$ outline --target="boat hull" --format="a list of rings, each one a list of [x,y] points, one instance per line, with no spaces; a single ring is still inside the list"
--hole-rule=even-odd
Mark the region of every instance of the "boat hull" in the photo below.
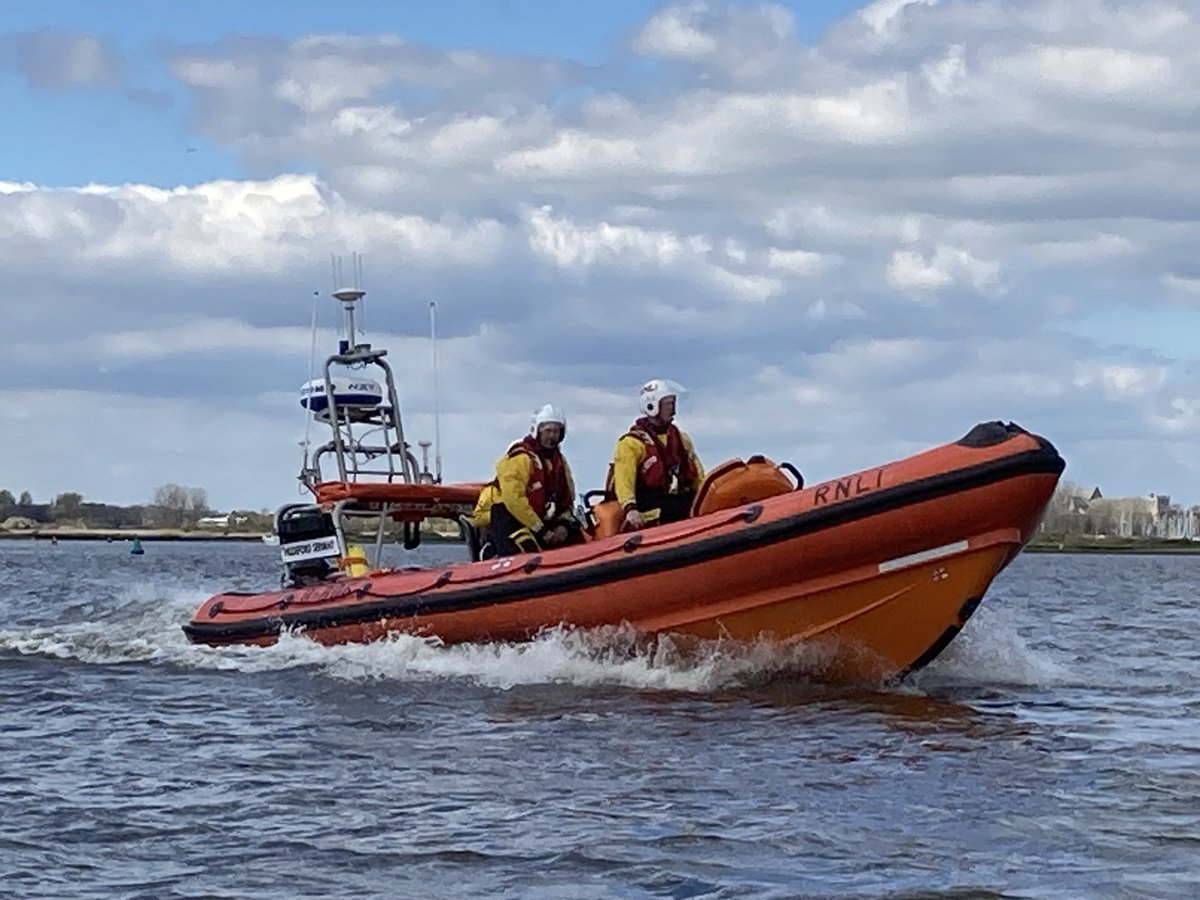
[[[565,624],[584,628],[625,623],[648,635],[672,634],[695,638],[807,645],[810,674],[833,681],[880,682],[900,677],[934,660],[964,625],[996,577],[1031,536],[1057,484],[1064,463],[1051,444],[1012,426],[989,423],[982,438],[975,428],[963,441],[843,478],[681,522],[547,553],[412,572],[375,573],[311,588],[254,595],[226,594],[208,600],[185,628],[190,640],[211,644],[273,642],[284,628],[300,628],[313,639],[328,644],[377,640],[397,631],[435,637],[447,643],[526,640],[547,628]]]

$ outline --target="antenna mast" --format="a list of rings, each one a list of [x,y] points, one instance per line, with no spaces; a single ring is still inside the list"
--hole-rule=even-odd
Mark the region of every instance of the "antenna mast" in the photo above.
[[[362,288],[362,255],[355,251],[352,256],[352,265],[353,287],[344,287],[342,260],[337,256],[333,256],[334,288],[332,296],[341,301],[345,314],[346,336],[339,344],[339,353],[345,355],[356,347],[356,305],[367,293]]]
[[[435,452],[435,482],[439,484],[442,482],[442,462],[440,450],[440,408],[438,390],[438,368],[436,334],[436,302],[430,301],[430,325],[432,358],[435,440],[434,444]]]
[[[311,340],[308,379],[310,385],[315,377],[317,342],[317,315],[320,292],[316,290],[312,291],[313,301],[311,319]],[[298,487],[298,491],[303,491],[305,483],[304,478],[310,469],[309,450],[311,445],[310,436],[313,418],[306,407],[304,436],[300,444],[303,456],[301,483]]]

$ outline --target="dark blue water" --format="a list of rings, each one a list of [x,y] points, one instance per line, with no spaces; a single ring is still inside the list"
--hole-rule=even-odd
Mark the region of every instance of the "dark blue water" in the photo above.
[[[125,544],[2,542],[0,546],[0,893],[5,897],[967,897],[1195,897],[1200,884],[1200,557],[1024,555],[1002,576],[968,628],[939,662],[901,690],[837,690],[807,683],[768,651],[717,647],[700,661],[630,653],[622,635],[550,634],[533,644],[446,648],[412,638],[366,647],[324,649],[293,637],[270,649],[190,647],[178,627],[203,598],[227,587],[266,587],[275,583],[274,549],[260,545],[146,543],[146,556],[132,559]],[[430,561],[462,553],[453,546],[424,550]]]

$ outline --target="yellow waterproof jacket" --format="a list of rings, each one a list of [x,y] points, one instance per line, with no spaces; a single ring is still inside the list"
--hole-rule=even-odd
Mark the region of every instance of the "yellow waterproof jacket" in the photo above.
[[[615,450],[612,471],[613,489],[616,499],[624,510],[636,506],[636,491],[638,474],[646,454],[646,445],[636,436],[627,433],[618,440]],[[690,436],[679,428],[680,437],[695,473],[695,482],[690,484],[679,484],[680,492],[695,491],[703,480],[705,473]],[[666,442],[666,435],[652,435],[659,444],[665,446]]]
[[[492,505],[502,502],[515,519],[536,534],[545,524],[529,503],[527,494],[529,482],[534,471],[534,461],[528,453],[511,453],[511,449],[496,462],[496,478],[482,489],[473,514],[473,521],[478,528],[486,528],[490,523]],[[575,500],[575,485],[571,471],[565,457],[560,453],[567,485],[567,496],[555,513],[555,517],[571,513]],[[548,468],[553,464],[543,458],[542,465]]]

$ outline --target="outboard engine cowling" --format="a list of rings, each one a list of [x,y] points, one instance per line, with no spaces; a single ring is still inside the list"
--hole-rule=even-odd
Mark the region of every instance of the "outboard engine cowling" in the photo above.
[[[290,504],[282,507],[276,512],[275,531],[279,539],[280,553],[283,566],[282,587],[301,587],[321,582],[338,571],[337,561],[343,554],[332,515],[316,504]]]

